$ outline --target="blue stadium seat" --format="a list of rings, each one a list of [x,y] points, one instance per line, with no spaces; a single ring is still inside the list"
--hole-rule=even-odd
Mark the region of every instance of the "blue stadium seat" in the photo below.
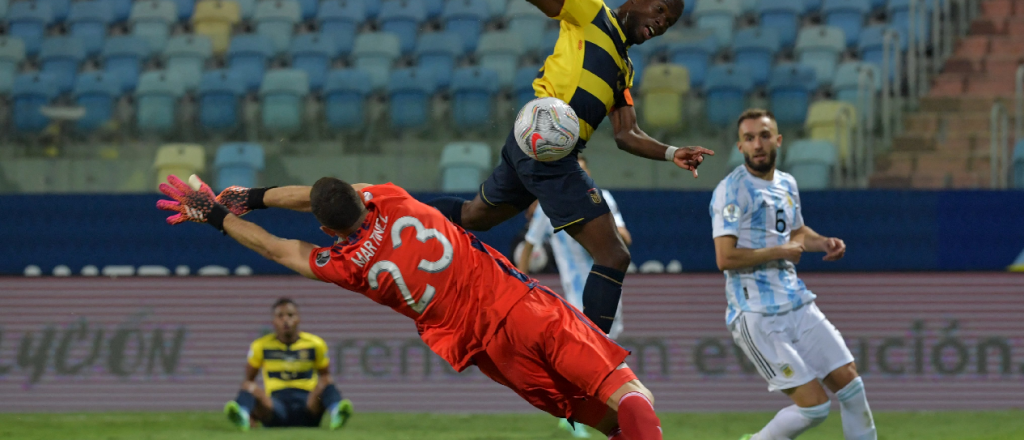
[[[488,18],[490,20],[496,20],[501,18],[505,16],[508,5],[506,0],[485,0],[487,4],[489,13]]]
[[[840,56],[845,49],[845,38],[842,30],[838,28],[829,26],[812,26],[803,28],[799,34],[795,49],[795,53],[800,63],[811,65],[815,70],[817,79],[825,84],[831,82]]]
[[[53,20],[53,14],[49,4],[36,1],[18,1],[10,5],[7,17],[7,35],[18,38],[24,43],[26,53],[30,58],[38,54],[47,27]]]
[[[783,168],[794,177],[801,190],[820,190],[829,188],[833,179],[833,174],[838,163],[838,154],[836,146],[830,142],[819,140],[799,140],[786,146]]]
[[[909,36],[910,18],[910,11],[909,11],[911,0],[889,0],[886,8],[888,21],[889,25],[899,31],[902,36]],[[922,17],[921,7],[919,2],[915,12],[918,16],[914,26],[916,39],[927,38],[930,36],[930,26],[932,19],[931,11],[935,5],[935,0],[925,0],[925,10]]]
[[[142,63],[148,58],[149,50],[146,40],[135,36],[126,35],[113,37],[106,40],[101,56],[104,66],[104,71],[109,75],[114,75],[119,78],[122,92],[132,91],[137,85]]]
[[[697,1],[685,1],[684,4],[683,16],[686,17],[691,17],[694,10],[695,10]],[[625,3],[624,1],[623,4]]]
[[[1012,187],[1018,189],[1024,189],[1024,138],[1016,141],[1014,148],[1012,162],[1013,183]]]
[[[52,75],[59,93],[67,93],[72,91],[79,67],[86,57],[85,51],[80,40],[74,37],[66,36],[56,36],[47,38],[43,41],[39,56],[42,72]]]
[[[680,65],[687,68],[690,74],[691,88],[702,88],[708,68],[711,63],[712,58],[718,50],[717,39],[712,35],[708,35],[700,39],[693,41],[683,41],[670,43],[666,44],[666,52],[669,63]]]
[[[421,25],[426,19],[426,10],[422,0],[387,0],[382,4],[380,13],[377,19],[382,31],[398,36],[402,54],[408,54],[415,48],[418,31]]]
[[[874,96],[881,91],[882,81],[880,70],[874,64],[862,62],[851,61],[840,64],[831,85],[835,100],[847,102],[855,106],[859,115],[865,115],[868,109],[861,105],[858,98],[859,93],[860,77],[863,71],[869,71],[870,78],[869,86],[870,94],[865,104],[874,108]]]
[[[267,72],[260,87],[259,93],[261,100],[261,116],[262,126],[266,131],[275,136],[288,136],[298,134],[302,129],[304,102],[310,90],[306,73],[297,69],[277,69]]]
[[[36,0],[42,3],[48,4],[53,15],[53,19],[55,23],[64,22],[68,17],[71,5],[71,0]]]
[[[430,73],[417,68],[405,68],[392,71],[390,77],[387,88],[389,99],[388,110],[391,126],[397,129],[405,129],[420,128],[426,126],[429,121],[429,107],[431,98],[434,92],[434,81]]]
[[[708,72],[708,76],[705,83],[706,109],[707,116],[710,123],[720,128],[725,128],[735,123],[736,115],[740,114],[747,107],[748,95],[752,92],[754,84],[751,73],[745,66],[733,64],[713,66]]]
[[[381,7],[381,2],[384,0],[364,0],[364,3],[366,14],[367,19],[374,20],[378,17]]]
[[[525,50],[531,52],[540,51],[542,47],[544,32],[551,19],[549,18],[535,6],[529,2],[517,1],[513,1],[508,6],[508,30],[518,35],[521,42]]]
[[[330,72],[327,78],[322,95],[324,100],[324,109],[327,125],[335,131],[348,131],[357,130],[365,127],[365,101],[371,90],[369,74],[363,71],[354,69],[337,69]]]
[[[792,48],[796,40],[797,34],[800,27],[800,16],[804,13],[805,5],[803,0],[760,0],[757,9],[761,27],[775,29],[778,34],[780,43],[783,48]]]
[[[246,91],[243,81],[236,73],[226,69],[208,71],[204,73],[199,84],[198,95],[198,109],[200,126],[208,133],[221,134],[231,133],[239,127],[241,121],[240,100]]]
[[[253,34],[242,34],[232,38],[226,57],[229,70],[235,73],[243,82],[247,91],[252,92],[257,90],[262,81],[269,61],[273,54],[272,43],[266,36]]]
[[[291,67],[306,72],[310,87],[313,91],[318,91],[322,88],[336,52],[332,40],[318,34],[299,34],[293,41],[289,52],[291,57]]]
[[[886,32],[894,32],[899,41],[898,47],[900,52],[906,51],[907,47],[907,39],[900,35],[897,29],[888,26],[883,24],[866,27],[862,32],[858,46],[858,50],[862,61],[874,64],[881,70],[884,58],[884,41]],[[888,64],[890,79],[895,75],[895,62],[900,59],[897,55],[897,51],[893,50]]]
[[[11,95],[13,107],[13,125],[16,132],[32,134],[38,133],[45,129],[50,123],[49,119],[40,112],[41,107],[48,105],[57,95],[55,80],[51,75],[43,73],[34,73],[30,74],[21,74],[16,78],[12,87]]]
[[[7,13],[9,9],[9,0],[0,0],[0,17],[7,17]]]
[[[513,84],[512,93],[518,108],[522,108],[528,102],[536,98],[535,92],[533,88],[533,82],[538,76],[541,65],[533,65],[520,68],[516,72]]]
[[[610,9],[615,10],[625,3],[625,0],[606,0],[605,3]],[[689,3],[696,3],[694,2],[686,2]]]
[[[0,94],[6,94],[10,92],[12,87],[20,64],[25,58],[25,47],[22,41],[16,37],[4,36],[0,38]]]
[[[489,127],[493,117],[492,101],[498,90],[498,74],[492,70],[480,67],[458,68],[454,74],[452,84],[452,115],[455,126],[461,129],[484,128]]]
[[[132,7],[129,19],[132,29],[132,34],[146,40],[150,54],[159,53],[164,47],[170,35],[170,28],[176,21],[178,17],[176,6],[174,2],[167,0],[147,0],[135,2]]]
[[[455,142],[445,146],[442,152],[439,167],[442,171],[441,182],[441,190],[448,192],[469,192],[476,191],[482,181],[486,178],[486,174],[492,167],[492,154],[491,149],[486,143],[476,142]]]
[[[778,124],[786,126],[798,126],[804,123],[812,95],[817,86],[817,81],[814,69],[806,65],[795,63],[781,63],[773,67],[767,89],[769,107],[775,116]]]
[[[256,33],[267,36],[272,42],[275,53],[285,52],[289,47],[295,26],[301,19],[301,13],[300,6],[296,0],[263,0],[257,2],[253,20],[256,22]]]
[[[175,3],[178,14],[178,21],[187,22],[192,16],[194,11],[195,5],[196,0],[171,0]]]
[[[804,6],[803,13],[808,14],[820,11],[824,0],[802,0],[803,8]]]
[[[735,63],[747,66],[750,70],[756,86],[761,87],[767,84],[769,74],[775,58],[776,53],[781,49],[777,31],[773,28],[758,27],[740,30],[735,36],[732,50]]]
[[[217,172],[215,190],[219,192],[228,187],[235,185],[250,188],[258,186],[257,173],[265,168],[264,150],[261,145],[250,143],[228,143],[220,146],[215,154],[214,166]]]
[[[645,67],[646,67],[647,63],[644,58],[639,58],[636,60],[631,60],[633,68],[633,79],[632,88],[638,88],[641,84]]]
[[[164,71],[151,71],[143,74],[135,91],[136,103],[136,125],[141,132],[162,135],[168,135],[175,130],[177,123],[176,115],[179,101],[186,91],[184,85],[173,76]]]
[[[73,96],[76,104],[85,109],[85,116],[76,121],[76,130],[85,133],[90,133],[100,128],[113,118],[118,98],[122,95],[120,77],[97,71],[83,73],[78,76],[73,92]]]
[[[822,9],[826,25],[837,27],[842,30],[846,38],[846,46],[851,48],[856,46],[868,14],[869,14],[871,7],[868,0],[825,0]]]
[[[420,35],[415,52],[418,66],[430,72],[439,88],[446,89],[450,84],[456,61],[462,50],[462,45],[457,35],[447,32],[437,32]]]
[[[235,0],[239,7],[239,11],[240,19],[244,21],[251,21],[255,12],[256,0]]]
[[[132,0],[107,0],[111,10],[113,23],[123,23],[128,20],[132,6]]]
[[[108,3],[101,0],[78,1],[72,4],[68,19],[69,33],[80,40],[89,56],[97,56],[103,47],[107,32],[107,28],[113,20],[113,14]]]
[[[542,39],[540,55],[545,58],[553,53],[556,44],[560,34],[559,28],[552,28],[544,32]]]
[[[300,8],[300,20],[305,21],[313,20],[316,16],[320,5],[318,0],[298,0]]]
[[[480,66],[494,71],[498,73],[499,84],[503,87],[511,87],[519,62],[519,58],[522,54],[523,47],[518,38],[517,34],[507,31],[496,31],[483,34],[478,44],[476,56]]]
[[[741,0],[740,5],[741,3],[741,8],[742,14],[756,14],[758,4],[760,0]]]
[[[433,20],[438,19],[441,15],[443,11],[444,5],[444,0],[423,0],[423,2],[426,14],[426,18],[429,20]]]
[[[448,31],[458,34],[463,43],[463,53],[469,53],[475,51],[483,26],[489,15],[489,10],[487,4],[484,0],[446,0],[441,19]]]
[[[366,20],[366,11],[362,0],[329,0],[321,3],[317,16],[321,34],[333,40],[336,48],[342,56],[347,56],[351,51],[356,32],[362,22]]]
[[[370,74],[372,87],[376,90],[384,88],[387,83],[392,65],[401,55],[400,44],[398,37],[389,33],[377,32],[360,34],[356,39],[351,56],[357,69],[363,70]]]
[[[697,2],[696,8],[693,13],[697,28],[713,32],[717,40],[718,46],[727,46],[731,44],[732,36],[734,32],[736,18],[741,14],[742,10],[740,0],[703,0]]]
[[[176,77],[185,87],[189,91],[196,89],[199,85],[206,62],[213,54],[212,42],[208,36],[196,34],[181,34],[173,37],[169,40],[163,52],[163,56],[167,73]]]

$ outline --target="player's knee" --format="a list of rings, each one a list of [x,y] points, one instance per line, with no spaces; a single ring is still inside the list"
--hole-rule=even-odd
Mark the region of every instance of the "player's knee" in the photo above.
[[[600,257],[594,255],[595,264],[597,264],[625,272],[628,268],[631,261],[631,257],[629,251],[625,247],[620,245],[621,246],[614,246],[602,252]]]
[[[814,427],[819,425],[825,421],[828,417],[831,405],[830,401],[826,401],[825,403],[811,407],[798,407],[800,413],[810,421],[810,427]]]

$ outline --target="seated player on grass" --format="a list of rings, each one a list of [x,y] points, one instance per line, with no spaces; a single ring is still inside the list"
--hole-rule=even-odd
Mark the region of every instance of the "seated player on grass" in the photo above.
[[[300,319],[296,303],[288,298],[281,298],[272,305],[274,333],[268,334],[253,341],[248,352],[245,377],[237,398],[227,403],[224,410],[230,421],[245,432],[258,421],[265,427],[318,427],[325,418],[325,425],[332,430],[342,427],[352,415],[353,407],[348,399],[343,400],[330,375],[326,344],[321,337],[298,330]],[[257,375],[262,369],[265,392],[254,382]]]

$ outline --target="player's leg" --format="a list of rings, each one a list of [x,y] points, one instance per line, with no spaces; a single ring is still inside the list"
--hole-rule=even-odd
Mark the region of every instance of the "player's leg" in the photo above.
[[[871,410],[866,397],[863,381],[856,371],[855,364],[851,362],[833,371],[823,381],[827,387],[835,393],[840,402],[841,413],[844,435],[847,440],[874,440],[878,438]]]
[[[254,422],[267,420],[273,409],[273,403],[263,390],[253,382],[246,381],[242,386],[235,400],[227,402],[224,407],[224,412],[230,422],[243,431],[247,431]]]
[[[327,419],[320,424],[325,424],[329,429],[334,430],[343,427],[354,412],[354,408],[348,399],[342,399],[341,393],[337,388],[332,379],[328,380],[321,380],[307,398],[306,406],[310,414],[314,415],[317,420]]]

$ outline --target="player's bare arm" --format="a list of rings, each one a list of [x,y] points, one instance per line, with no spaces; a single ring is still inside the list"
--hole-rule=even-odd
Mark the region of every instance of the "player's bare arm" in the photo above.
[[[257,376],[259,372],[259,368],[253,367],[246,362],[245,371],[245,377],[241,385],[241,388],[251,393],[253,393],[257,386],[255,381]]]
[[[535,6],[543,12],[549,17],[555,17],[560,14],[564,4],[564,0],[526,0]]]
[[[309,261],[310,255],[316,246],[310,243],[299,240],[282,239],[271,234],[261,227],[253,223],[242,219],[230,213],[224,220],[224,231],[231,237],[244,246],[258,253],[264,257],[284,266],[310,279],[318,279],[309,268]]]
[[[791,232],[791,241],[798,241],[803,244],[806,252],[825,252],[826,254],[822,259],[826,261],[836,261],[842,258],[845,254],[846,247],[844,241],[835,237],[826,237],[819,234],[806,225]]]
[[[628,247],[632,245],[632,240],[631,235],[627,228],[623,226],[624,227],[617,227],[617,231],[624,244]]]
[[[521,272],[525,274],[529,274],[530,261],[530,257],[532,253],[534,248],[533,244],[528,241],[524,241],[522,250],[516,262],[517,269]]]
[[[634,155],[654,160],[668,160],[671,156],[671,161],[681,168],[692,171],[695,178],[698,176],[697,167],[702,163],[704,155],[714,156],[713,151],[700,147],[687,147],[677,148],[660,142],[646,134],[638,125],[634,106],[624,106],[613,109],[608,115],[612,125],[616,144],[619,149]]]
[[[255,209],[276,208],[288,209],[300,212],[311,212],[309,194],[312,187],[308,186],[293,186],[262,188],[249,188],[238,186],[231,186],[222,191],[216,198],[217,202],[222,204],[235,215],[241,216]],[[358,183],[351,186],[357,191],[372,185],[364,183]]]
[[[736,270],[755,266],[776,260],[784,259],[797,264],[804,249],[804,242],[792,240],[784,245],[759,249],[736,248],[737,237],[732,235],[726,235],[715,238],[716,262],[719,270]]]

